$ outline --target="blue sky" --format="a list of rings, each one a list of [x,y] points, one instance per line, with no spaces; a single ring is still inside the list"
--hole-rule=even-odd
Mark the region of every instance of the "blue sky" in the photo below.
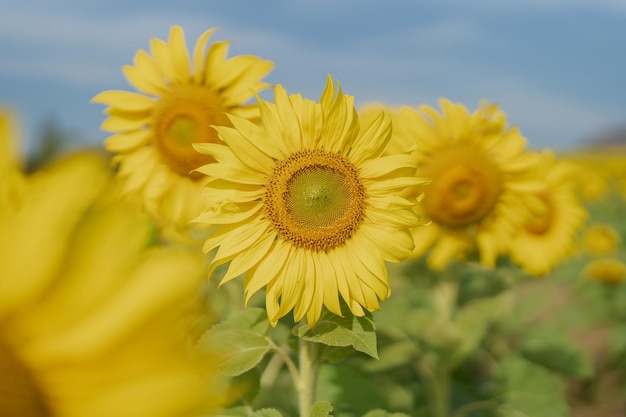
[[[99,130],[103,106],[89,103],[90,98],[104,89],[130,89],[120,70],[124,64],[130,64],[137,49],[147,49],[151,37],[167,38],[170,26],[177,23],[185,29],[189,46],[207,27],[220,27],[213,39],[232,39],[231,54],[253,54],[274,61],[276,67],[265,80],[284,85],[287,91],[318,99],[328,74],[339,80],[345,92],[354,96],[358,105],[374,101],[395,105],[435,105],[442,96],[474,109],[482,98],[500,103],[512,124],[518,125],[532,147],[571,147],[604,130],[626,125],[626,1],[616,0],[266,0],[123,1],[119,0],[16,0],[1,6],[0,24],[0,105],[13,107],[19,112],[30,144],[43,118],[55,116],[64,128],[73,131],[85,142],[99,145],[107,134]]]

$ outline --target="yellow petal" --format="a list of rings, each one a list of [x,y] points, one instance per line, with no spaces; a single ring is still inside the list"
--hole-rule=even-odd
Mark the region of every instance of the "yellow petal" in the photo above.
[[[105,140],[104,144],[107,150],[114,153],[125,152],[132,150],[144,145],[149,142],[151,135],[151,131],[147,129],[138,129],[138,130],[116,134],[109,137]]]
[[[211,28],[203,33],[200,37],[196,43],[194,50],[194,57],[193,61],[194,69],[194,82],[200,85],[204,83],[205,73],[205,65],[204,56],[207,42],[212,35],[218,28]]]
[[[112,107],[125,111],[132,112],[143,112],[152,110],[156,102],[152,99],[142,94],[125,91],[115,90],[109,90],[101,93],[92,98],[90,102],[95,102],[107,104]]]
[[[154,37],[151,41],[151,51],[155,61],[156,66],[158,67],[159,71],[170,83],[174,83],[179,78],[173,65],[170,48],[168,46],[163,40]]]
[[[141,129],[141,128],[149,125],[151,121],[151,117],[142,115],[140,116],[136,116],[111,114],[108,118],[103,121],[100,129],[111,132],[126,132]]]
[[[173,73],[173,77],[172,82],[181,84],[189,82],[190,70],[189,56],[185,40],[183,29],[179,26],[173,26],[170,31],[169,42],[170,57],[172,61]]]
[[[229,49],[230,41],[220,41],[212,43],[207,55],[205,65],[205,85],[206,85],[217,90],[222,87],[221,80],[219,76],[221,72],[220,70]]]

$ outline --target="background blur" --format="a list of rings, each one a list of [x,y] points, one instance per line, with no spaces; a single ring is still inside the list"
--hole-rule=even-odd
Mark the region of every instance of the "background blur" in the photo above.
[[[189,49],[204,30],[216,26],[220,27],[213,40],[232,39],[231,54],[253,54],[276,62],[267,82],[284,84],[288,91],[318,99],[328,73],[340,81],[345,92],[354,96],[358,105],[376,101],[392,105],[437,104],[437,99],[444,96],[474,109],[482,97],[501,104],[513,124],[519,125],[533,148],[547,147],[570,148],[586,141],[619,136],[626,123],[626,0],[378,0],[250,0],[134,1],[108,0],[16,0],[0,2],[0,105],[16,108],[25,127],[27,151],[35,148],[43,136],[70,138],[69,147],[83,142],[99,146],[106,134],[100,131],[103,106],[88,103],[91,97],[105,89],[130,89],[120,70],[124,64],[130,64],[137,49],[148,49],[150,37],[166,38],[171,25],[178,24],[185,28]]]

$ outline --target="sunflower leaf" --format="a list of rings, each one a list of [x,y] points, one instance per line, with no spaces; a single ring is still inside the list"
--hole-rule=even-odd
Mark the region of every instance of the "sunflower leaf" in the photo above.
[[[405,413],[391,412],[381,409],[375,409],[366,413],[363,417],[410,417],[409,415]]]
[[[497,411],[499,416],[508,417],[566,417],[570,415],[569,407],[565,398],[565,387],[563,381],[556,376],[540,366],[532,363],[519,356],[512,355],[501,359],[501,370],[504,377],[505,385],[500,404]]]
[[[331,417],[332,415],[333,408],[331,404],[327,402],[323,401],[317,401],[312,407],[310,413],[310,417]]]
[[[271,408],[265,408],[255,411],[248,416],[250,417],[282,417],[282,415],[278,410]]]
[[[258,364],[270,350],[271,342],[265,335],[270,327],[264,309],[248,309],[237,314],[228,320],[217,324],[204,333],[195,346],[195,350],[197,354],[213,358],[214,366],[223,374],[227,376],[238,376],[248,371]]]
[[[343,347],[351,346],[356,350],[367,354],[372,357],[378,359],[377,346],[377,342],[374,322],[371,313],[367,312],[364,317],[356,317],[346,308],[347,311],[343,311],[344,318],[324,310],[320,319],[313,327],[309,327],[305,324],[299,324],[293,330],[294,335],[307,341],[324,344],[325,345]]]
[[[265,310],[261,308],[248,308],[238,312],[226,321],[215,324],[212,328],[213,329],[237,330],[248,331],[260,335],[266,335],[270,328],[270,324]]]

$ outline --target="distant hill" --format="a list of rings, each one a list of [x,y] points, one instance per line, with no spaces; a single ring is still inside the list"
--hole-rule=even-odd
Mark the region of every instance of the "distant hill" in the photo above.
[[[621,126],[616,126],[612,128],[602,131],[588,139],[582,142],[582,147],[605,147],[622,146],[626,146],[626,124]]]

